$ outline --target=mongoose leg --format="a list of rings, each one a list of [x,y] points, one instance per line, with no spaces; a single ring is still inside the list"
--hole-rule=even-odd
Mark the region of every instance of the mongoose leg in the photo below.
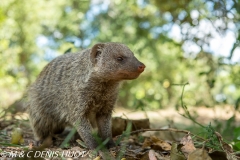
[[[91,124],[87,117],[85,116],[81,116],[81,118],[79,118],[75,121],[73,123],[79,134],[84,141],[85,143],[91,150],[96,149],[96,148],[98,145],[95,139],[93,138],[91,130],[92,130]]]
[[[107,140],[105,139],[109,138],[109,140],[107,144],[107,148],[110,148],[115,147],[115,144],[113,140],[112,141],[112,136],[111,125],[112,127],[111,113],[108,113],[104,114],[100,114],[96,116],[96,119],[98,128],[98,132],[99,136],[103,139],[101,140]]]

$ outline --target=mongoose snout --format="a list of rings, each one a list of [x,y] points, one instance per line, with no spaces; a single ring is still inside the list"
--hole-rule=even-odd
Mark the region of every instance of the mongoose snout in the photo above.
[[[127,46],[123,44],[109,42],[111,43],[101,43],[95,44],[92,48],[84,50],[78,53],[73,54],[71,53],[60,56],[51,61],[41,72],[36,80],[28,89],[28,104],[27,104],[30,121],[36,141],[43,141],[53,136],[53,134],[61,131],[68,125],[74,126],[86,145],[91,149],[95,149],[99,145],[92,135],[92,122],[95,122],[98,130],[98,136],[103,140],[109,139],[107,146],[109,148],[115,145],[112,139],[111,122],[111,117],[114,106],[117,99],[119,85],[121,81],[135,79],[144,71],[145,65],[138,60]]]
[[[142,64],[138,66],[138,70],[141,74],[144,70],[145,68],[145,66],[146,65]]]

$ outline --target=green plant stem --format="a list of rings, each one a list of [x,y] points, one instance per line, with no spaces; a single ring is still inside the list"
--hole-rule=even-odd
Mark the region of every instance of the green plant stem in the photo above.
[[[189,84],[189,82],[188,82],[184,84],[183,85],[181,96],[181,106],[183,109],[185,113],[185,115],[179,113],[179,114],[188,119],[189,119],[198,125],[202,127],[206,127],[196,121],[195,118],[192,117],[186,106],[185,104],[184,106],[183,97],[185,86]]]

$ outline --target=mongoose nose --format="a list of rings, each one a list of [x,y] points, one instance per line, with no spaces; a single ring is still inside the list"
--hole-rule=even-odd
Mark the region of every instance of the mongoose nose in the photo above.
[[[138,70],[140,73],[143,72],[146,66],[143,64],[142,64],[138,66]]]

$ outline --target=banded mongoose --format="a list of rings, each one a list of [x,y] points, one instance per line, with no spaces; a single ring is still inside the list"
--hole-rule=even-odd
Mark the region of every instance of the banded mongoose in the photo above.
[[[59,133],[64,130],[65,126],[70,125],[74,126],[86,145],[91,149],[95,149],[99,145],[92,135],[92,123],[96,122],[98,130],[98,136],[103,140],[110,138],[107,144],[107,148],[110,148],[114,146],[114,141],[112,140],[111,121],[112,112],[117,98],[119,83],[123,80],[128,80],[135,79],[145,70],[145,65],[139,61],[137,59],[132,52],[125,44],[110,42],[96,44],[90,49],[86,49],[81,52],[73,54],[69,53],[58,57],[51,61],[41,72],[37,79],[28,89],[28,110],[31,126],[33,130],[36,141],[41,142],[52,137],[54,133]]]

